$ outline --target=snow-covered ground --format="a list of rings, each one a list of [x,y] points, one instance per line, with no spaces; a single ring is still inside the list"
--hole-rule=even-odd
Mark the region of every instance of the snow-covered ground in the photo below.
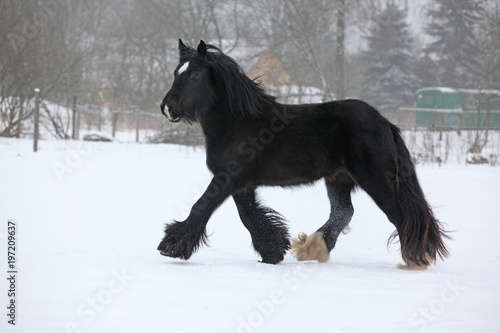
[[[240,222],[233,202],[229,200],[215,213],[208,225],[211,247],[201,248],[188,262],[160,256],[156,248],[163,235],[163,225],[173,219],[184,220],[191,205],[209,182],[210,176],[204,165],[205,151],[167,145],[40,141],[38,153],[33,153],[31,140],[0,139],[0,264],[5,278],[0,279],[1,332],[292,332],[399,332],[500,332],[500,168],[488,166],[421,166],[418,171],[424,190],[438,217],[446,222],[454,240],[448,242],[453,257],[422,272],[398,270],[395,266],[400,260],[398,244],[386,249],[386,241],[394,228],[366,194],[359,190],[353,197],[355,212],[349,233],[341,236],[329,263],[298,262],[288,254],[280,265],[260,264],[251,246],[249,234]],[[288,190],[270,188],[259,190],[262,200],[287,217],[292,234],[315,231],[328,218],[329,206],[324,186],[319,183],[313,187]],[[9,218],[17,223],[16,327],[8,324],[7,225]]]

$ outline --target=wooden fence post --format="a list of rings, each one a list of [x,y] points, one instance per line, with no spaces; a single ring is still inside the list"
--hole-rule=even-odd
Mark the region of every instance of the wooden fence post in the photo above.
[[[73,97],[73,109],[72,126],[72,139],[74,140],[77,138],[76,133],[77,114],[76,109],[77,97],[75,94]]]
[[[135,114],[136,118],[136,142],[139,142],[139,135],[140,119],[140,111],[138,110],[136,110],[136,116]]]
[[[117,122],[118,118],[118,114],[117,111],[113,111],[112,114],[112,137],[115,138]]]
[[[40,93],[40,89],[36,88],[35,91],[35,102],[34,123],[34,140],[33,151],[37,153],[38,147],[39,127],[39,113]]]
[[[458,114],[458,118],[457,123],[458,121],[457,127],[458,125],[457,132],[458,136],[461,136],[462,122],[462,114],[460,113]]]
[[[79,108],[76,108],[76,140],[80,139],[79,138],[80,121],[80,117],[81,113]]]
[[[441,113],[440,122],[440,128],[439,141],[442,141],[442,137],[444,126],[444,113]]]

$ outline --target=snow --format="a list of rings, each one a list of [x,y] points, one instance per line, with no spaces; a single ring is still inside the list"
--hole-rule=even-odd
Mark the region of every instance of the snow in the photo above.
[[[425,88],[421,88],[417,90],[416,94],[419,94],[417,93],[430,90],[434,91],[436,90],[441,92],[442,93],[448,93],[450,94],[457,93],[457,90],[453,88],[445,87],[427,87]]]
[[[437,215],[452,232],[453,241],[448,242],[453,257],[422,272],[397,270],[395,266],[400,260],[399,245],[392,245],[387,252],[386,242],[394,227],[364,192],[358,191],[352,196],[355,210],[350,233],[341,235],[329,263],[298,262],[288,254],[280,265],[262,265],[251,247],[250,236],[239,220],[234,202],[227,200],[214,215],[208,225],[211,247],[201,248],[188,262],[160,256],[156,248],[163,235],[163,225],[173,219],[184,220],[191,205],[208,184],[210,175],[206,169],[204,151],[172,145],[160,145],[50,141],[39,141],[39,153],[33,153],[31,140],[0,138],[0,212],[1,268],[6,272],[7,220],[17,221],[18,304],[16,326],[7,325],[7,279],[1,279],[0,290],[2,309],[1,332],[344,332],[454,332],[500,332],[500,288],[499,201],[500,173],[498,168],[487,166],[418,166],[418,172],[425,192]],[[291,235],[315,231],[328,218],[329,206],[324,186],[319,183],[315,186],[291,190],[268,188],[259,191],[261,199],[288,218]]]
[[[40,99],[40,127],[39,131],[42,138],[49,138],[56,139],[52,122],[47,115],[47,111],[56,121],[59,121],[61,126],[65,127],[69,127],[70,125],[71,116],[73,112],[71,109],[60,104],[55,103],[45,99]],[[0,109],[4,113],[9,114],[11,108],[19,108],[20,101],[18,97],[8,96],[0,100]],[[30,117],[22,122],[23,135],[28,134],[28,133],[32,136],[34,126],[33,123],[33,117]],[[35,109],[35,98],[24,101],[23,110],[24,108],[23,114],[27,114]],[[4,123],[0,122],[0,130],[4,129]],[[109,110],[103,108],[103,115],[105,115]],[[15,115],[17,116],[18,109]]]
[[[500,95],[500,90],[488,89],[458,89],[447,87],[424,87],[426,88],[421,88],[417,90],[416,95],[420,92],[429,91],[427,90],[436,91],[440,91],[441,93],[448,94],[454,94],[458,93],[476,95],[482,95],[480,94],[487,95],[489,94],[494,95]]]
[[[271,85],[266,87],[266,90],[272,95],[276,95],[279,101],[288,104],[314,103],[318,103],[322,102],[324,95],[321,89],[314,87],[302,86],[298,86],[294,85],[288,86],[280,85],[282,86],[273,86]]]
[[[459,92],[463,94],[480,95],[495,95],[500,96],[500,90],[490,89],[457,89],[458,91]]]

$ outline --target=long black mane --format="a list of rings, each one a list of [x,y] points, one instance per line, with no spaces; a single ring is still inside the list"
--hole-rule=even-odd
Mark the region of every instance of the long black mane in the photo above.
[[[206,44],[207,52],[205,56],[201,56],[195,49],[189,46],[180,52],[180,63],[194,60],[200,63],[208,65],[211,69],[215,78],[218,82],[217,86],[225,90],[229,107],[233,115],[248,118],[254,118],[266,112],[275,102],[276,97],[267,94],[265,87],[256,79],[252,80],[246,75],[244,71],[233,58],[227,55],[217,47],[211,44]]]

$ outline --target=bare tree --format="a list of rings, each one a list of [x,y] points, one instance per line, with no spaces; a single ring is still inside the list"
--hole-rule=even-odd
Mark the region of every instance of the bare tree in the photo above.
[[[482,74],[478,84],[479,88],[500,89],[500,7],[499,3],[494,1],[488,1],[485,6],[486,10],[483,12],[484,16],[481,22],[480,36],[482,41],[481,45],[483,50],[477,53],[480,58],[480,62],[482,65]]]
[[[312,77],[313,82],[317,82],[324,94],[324,99],[328,99],[333,91],[330,83],[327,79],[326,68],[333,63],[335,26],[334,14],[335,8],[335,2],[326,0],[313,2],[302,0],[281,0],[275,1],[265,0],[254,3],[261,29],[260,34],[267,37],[270,42],[274,53],[280,53],[282,59],[288,59],[290,63],[303,63],[301,75],[296,77]],[[292,66],[297,70],[300,66]]]
[[[336,74],[336,90],[335,90],[337,99],[345,99],[345,81],[344,77],[345,67],[344,63],[345,55],[345,24],[346,4],[346,0],[338,0],[337,12],[337,25],[336,56],[335,60],[337,76]]]
[[[9,112],[9,120],[3,127],[1,135],[10,136],[18,132],[22,120],[30,117],[33,110],[22,108],[33,96],[34,87],[41,89],[41,98],[66,102],[72,99],[72,95],[77,93],[84,73],[83,62],[92,46],[89,42],[91,34],[89,27],[98,25],[98,21],[91,11],[103,4],[103,1],[93,2],[91,5],[80,0],[73,0],[45,2],[30,0],[7,0],[0,3],[0,15],[2,24],[0,28],[0,40],[5,47],[0,48],[0,61],[2,65],[0,72],[3,99],[8,99],[17,103],[18,107],[10,107],[2,113]],[[54,125],[54,134],[58,137],[67,138],[67,126],[60,126],[61,122],[50,118],[55,116],[50,112],[45,115]],[[14,117],[14,113],[18,113],[22,116]],[[19,103],[22,99],[26,103]],[[91,22],[88,17],[93,17]]]

